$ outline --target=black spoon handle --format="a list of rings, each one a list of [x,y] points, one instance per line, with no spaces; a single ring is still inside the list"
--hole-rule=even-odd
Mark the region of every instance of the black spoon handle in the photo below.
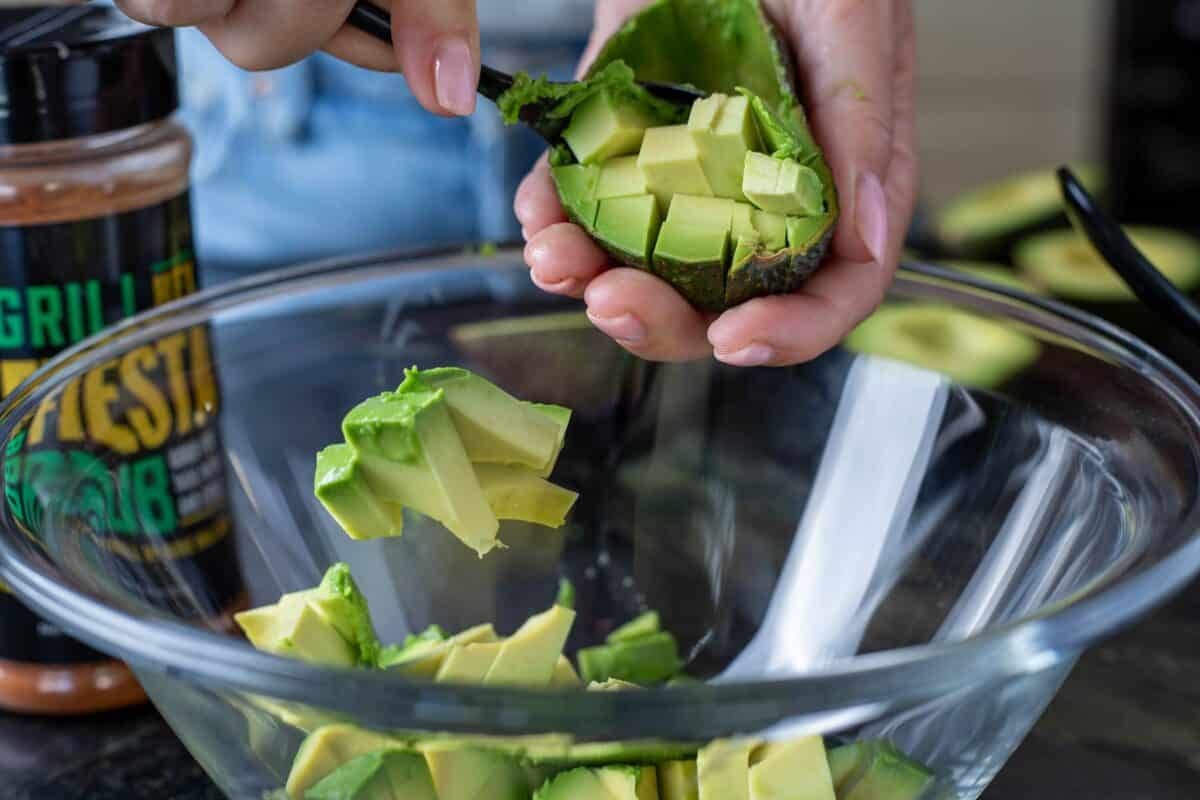
[[[1105,214],[1069,168],[1061,166],[1057,173],[1071,222],[1121,276],[1139,298],[1151,308],[1168,319],[1200,344],[1200,308],[1166,278],[1140,251],[1121,228]]]
[[[349,16],[347,23],[390,45],[392,41],[391,20],[390,13],[367,0],[362,0],[356,3]],[[481,70],[478,92],[494,102],[513,85],[514,80],[512,76],[484,65]]]

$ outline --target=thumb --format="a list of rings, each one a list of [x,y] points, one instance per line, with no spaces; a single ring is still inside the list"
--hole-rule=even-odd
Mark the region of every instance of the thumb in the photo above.
[[[466,116],[475,111],[480,70],[480,42],[475,0],[392,0],[392,22],[394,41],[402,71],[415,97],[429,111],[440,114]]]
[[[888,199],[884,190],[893,149],[893,89],[896,42],[893,30],[894,0],[811,0],[794,4],[791,27],[799,61],[808,84],[809,114],[817,140],[821,143],[833,171],[842,206],[842,219],[834,240],[835,253],[848,261],[887,263],[892,238],[904,233],[889,229]]]
[[[595,60],[606,42],[622,25],[625,21],[637,11],[650,4],[651,0],[598,0],[595,9],[595,19],[592,33],[589,42],[581,59],[578,74],[579,78]]]

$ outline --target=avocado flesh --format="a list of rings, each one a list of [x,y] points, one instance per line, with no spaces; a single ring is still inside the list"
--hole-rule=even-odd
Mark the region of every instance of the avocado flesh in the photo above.
[[[504,641],[483,682],[485,685],[514,686],[537,688],[549,686],[576,615],[574,611],[555,604],[548,610],[530,618],[514,633]]]
[[[647,129],[637,163],[644,177],[647,190],[658,198],[661,211],[668,211],[673,195],[713,196],[714,192],[703,170],[700,153],[686,125]]]
[[[322,727],[309,734],[302,743],[294,760],[286,782],[286,790],[291,798],[303,798],[307,791],[319,781],[354,759],[374,752],[398,748],[395,739],[370,732],[350,725],[337,724]]]
[[[658,765],[659,793],[661,800],[699,800],[699,789],[696,760],[669,760]]]
[[[571,220],[582,227],[590,230],[594,225],[598,211],[599,203],[596,199],[596,193],[601,172],[599,167],[579,164],[551,166],[551,174],[561,201]]]
[[[608,198],[600,201],[595,228],[596,235],[608,248],[622,253],[626,263],[645,269],[649,268],[653,253],[653,249],[661,228],[661,217],[658,201],[652,194],[619,198]]]
[[[843,789],[839,790],[839,800],[917,800],[932,780],[932,774],[921,765],[903,755],[889,742],[864,743],[863,760],[856,773],[847,779]]]
[[[533,407],[550,417],[556,424],[560,432],[550,463],[544,469],[537,471],[538,476],[544,478],[550,478],[565,444],[566,432],[573,412],[569,409],[562,406],[550,404],[534,403]]]
[[[491,623],[485,623],[465,630],[454,636],[439,642],[431,642],[402,650],[379,662],[379,667],[387,669],[394,669],[409,678],[434,680],[444,661],[447,654],[455,647],[469,644],[499,642],[498,638]]]
[[[608,199],[646,195],[648,191],[644,175],[641,170],[636,155],[609,160],[601,165],[600,172],[594,191],[594,198],[598,201]]]
[[[659,800],[657,773],[654,766],[608,766],[596,770],[600,782],[613,800]]]
[[[548,780],[534,795],[534,800],[614,800],[592,769],[580,767],[562,773]]]
[[[438,800],[428,769],[419,755],[401,750],[389,750],[366,754],[350,761],[320,781],[305,792],[303,800],[402,800]]]
[[[464,543],[482,556],[496,546],[499,523],[487,503],[453,422],[441,389],[420,388],[417,383],[406,391],[386,393],[364,401],[347,414],[342,425],[344,438],[357,452],[371,487],[384,500],[415,510],[440,522]]]
[[[570,661],[565,655],[561,655],[555,665],[549,685],[552,688],[576,688],[582,686],[582,681]]]
[[[808,217],[819,216],[823,209],[822,187],[820,177],[813,170],[790,159],[779,159],[759,152],[747,152],[745,158],[742,192],[760,210],[782,215]]]
[[[713,741],[700,750],[697,756],[697,769],[700,800],[750,800],[750,756],[761,742],[753,739],[722,739]]]
[[[614,678],[636,684],[649,685],[664,681],[676,674],[683,665],[678,653],[677,644],[670,633],[665,632],[581,649],[577,654],[581,677],[587,681],[603,681]]]
[[[848,349],[913,364],[945,375],[957,383],[986,389],[998,386],[1034,363],[1042,350],[1036,340],[999,322],[962,310],[936,304],[896,304],[883,306],[851,333],[844,343]]]
[[[657,611],[647,611],[617,628],[606,637],[606,643],[612,643],[631,640],[662,632],[660,616]]]
[[[401,507],[382,501],[373,492],[367,482],[353,448],[343,444],[328,446],[318,453],[314,489],[314,494],[347,535],[356,540],[368,540],[383,537],[401,536],[403,529],[403,513]]]
[[[445,392],[445,401],[468,458],[474,464],[516,464],[535,470],[551,469],[570,417],[570,411],[562,408],[561,422],[554,416],[542,412],[531,403],[520,401],[489,381],[464,369],[444,367],[424,370],[409,370],[405,381],[422,381]]]
[[[1018,243],[1014,250],[1014,261],[1022,277],[1053,295],[1070,301],[1105,303],[1123,303],[1136,302],[1137,298],[1112,267],[1107,264],[1088,242],[1071,228],[1036,235]],[[1200,289],[1200,242],[1186,234],[1172,230],[1145,226],[1129,226],[1124,229],[1134,243],[1159,270],[1181,291],[1190,293]]]
[[[563,134],[563,138],[579,162],[586,165],[602,162],[612,158],[637,152],[641,145],[646,129],[655,122],[654,117],[639,106],[620,102],[610,92],[599,92],[578,106]]]
[[[500,520],[512,520],[528,522],[551,528],[561,528],[565,523],[566,517],[578,498],[578,494],[558,486],[540,477],[534,472],[523,467],[493,464],[480,464],[475,467],[475,472],[490,508]]]
[[[822,737],[812,736],[784,742],[769,743],[753,754],[749,775],[749,788],[750,800],[837,800]]]
[[[775,252],[785,249],[788,243],[787,228],[787,222],[784,215],[776,214],[758,209],[751,209],[751,219],[755,229],[761,238],[763,245],[768,252]],[[803,244],[808,244],[807,238]]]
[[[527,775],[511,756],[450,741],[425,743],[419,746],[429,770],[438,800],[528,800],[535,787],[531,785]]]
[[[868,744],[864,742],[853,742],[835,748],[829,751],[827,756],[830,774],[836,791],[841,793],[849,779],[857,773],[866,761],[868,754]]]
[[[760,147],[756,124],[751,113],[748,99],[742,96],[715,94],[694,103],[689,119],[688,127],[700,155],[701,165],[710,185],[717,196],[745,200],[742,185],[742,174],[747,154]]]
[[[446,655],[434,678],[437,683],[444,683],[466,685],[482,685],[492,665],[498,656],[503,646],[503,642],[479,643],[453,646]]]
[[[685,195],[680,194],[673,197],[667,218],[662,227],[654,252],[654,273],[677,288],[689,301],[699,308],[718,311],[724,307],[725,275],[731,250],[730,235],[735,204],[733,200]]]

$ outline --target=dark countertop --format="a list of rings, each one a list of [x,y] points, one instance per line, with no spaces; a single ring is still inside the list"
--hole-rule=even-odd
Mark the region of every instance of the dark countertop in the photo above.
[[[1043,798],[1082,800],[1193,800],[1200,795],[1200,624],[1200,587],[1198,583],[1152,617],[1087,654],[1041,721],[988,792],[984,800],[1036,800]],[[59,721],[0,715],[0,800],[219,800],[223,798],[160,718],[148,708],[72,721]]]

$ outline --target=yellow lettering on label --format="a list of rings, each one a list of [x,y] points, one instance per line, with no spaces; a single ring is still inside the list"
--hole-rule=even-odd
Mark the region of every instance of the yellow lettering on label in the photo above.
[[[215,415],[218,411],[218,400],[213,366],[210,353],[207,327],[201,326],[190,329],[190,346],[191,376],[195,394],[196,418],[196,426],[203,426],[208,415]]]
[[[188,434],[192,428],[192,413],[191,400],[183,354],[186,343],[185,333],[180,332],[156,341],[156,348],[165,361],[168,386],[174,407],[177,434],[181,436]]]
[[[120,380],[124,387],[141,405],[127,411],[128,422],[138,437],[144,449],[157,449],[166,441],[171,432],[172,420],[169,406],[165,397],[155,384],[146,374],[158,365],[158,356],[150,346],[142,346],[128,353],[121,359],[119,371]]]
[[[123,425],[119,425],[111,418],[110,407],[119,397],[118,387],[106,381],[107,373],[116,366],[116,362],[109,362],[85,375],[83,387],[83,404],[87,431],[90,439],[119,453],[126,454],[137,453],[139,443],[131,430]]]
[[[58,395],[53,394],[46,397],[39,405],[30,424],[26,447],[38,445],[44,440],[47,418],[57,409]]]
[[[1,361],[0,362],[0,396],[7,396],[24,380],[30,376],[39,367],[39,361],[35,359],[14,359]]]
[[[80,413],[80,388],[81,380],[77,377],[69,381],[64,390],[58,422],[58,442],[79,442],[84,440],[84,431]]]

